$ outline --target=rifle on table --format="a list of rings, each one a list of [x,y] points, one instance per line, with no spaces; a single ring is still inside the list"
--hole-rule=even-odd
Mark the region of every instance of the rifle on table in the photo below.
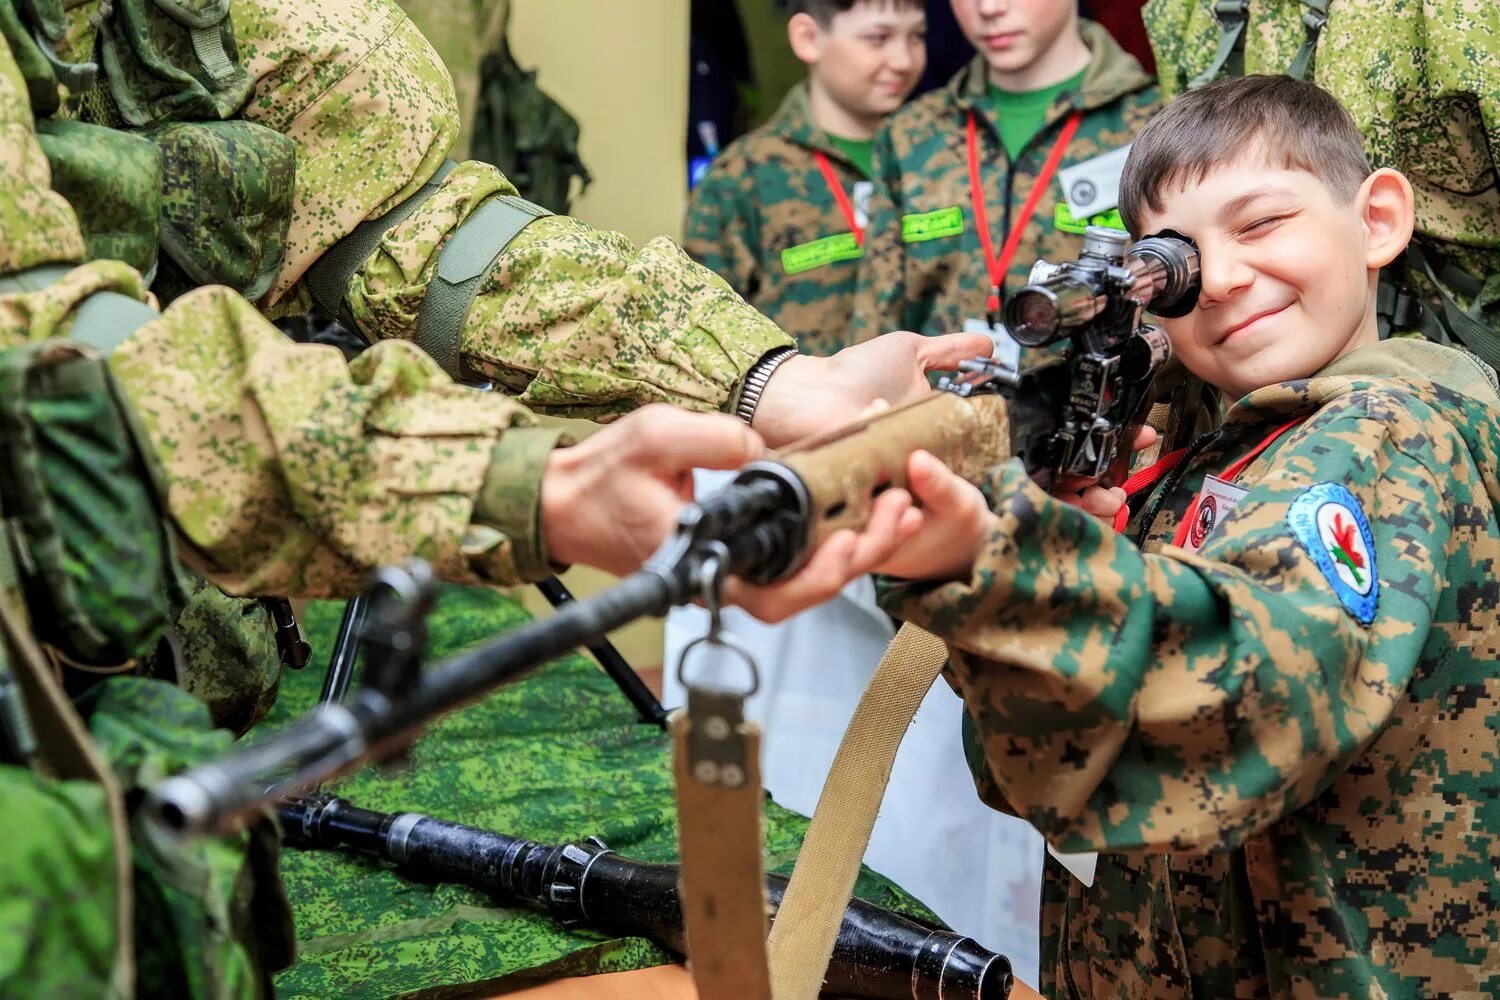
[[[1191,241],[1169,232],[1130,245],[1121,231],[1090,227],[1079,261],[1037,266],[1031,283],[1009,300],[1004,314],[1012,336],[1025,346],[1041,346],[1066,337],[1073,341],[1062,358],[1023,374],[986,358],[967,363],[935,393],[807,441],[743,469],[729,488],[683,509],[676,530],[640,570],[616,586],[419,672],[416,654],[423,601],[387,602],[383,615],[393,662],[382,670],[367,670],[362,686],[347,705],[324,705],[266,741],[167,779],[152,793],[148,809],[169,830],[186,837],[233,830],[245,814],[370,761],[387,759],[410,743],[426,724],[524,673],[639,617],[654,616],[702,595],[714,606],[728,573],[756,583],[771,583],[792,573],[818,544],[838,528],[862,528],[877,494],[904,483],[907,460],[914,450],[926,449],[970,481],[1013,454],[1044,487],[1056,474],[1103,475],[1118,453],[1126,428],[1142,419],[1154,378],[1171,355],[1165,334],[1142,318],[1145,307],[1165,316],[1184,315],[1197,304],[1199,256]]]
[[[681,956],[686,953],[682,907],[678,892],[679,865],[643,863],[621,857],[593,836],[582,844],[546,845],[412,813],[384,814],[361,809],[335,797],[322,794],[284,801],[276,807],[289,845],[305,849],[349,849],[392,865],[402,874],[422,881],[460,883],[504,899],[520,901],[543,910],[567,928],[583,925],[617,934],[646,937]],[[1010,992],[1012,977],[1010,961],[957,933],[931,929],[878,906],[856,899],[847,908],[827,976],[826,991],[833,995],[864,998],[948,997],[999,1000]],[[768,895],[772,909],[779,905],[788,878],[766,875]]]

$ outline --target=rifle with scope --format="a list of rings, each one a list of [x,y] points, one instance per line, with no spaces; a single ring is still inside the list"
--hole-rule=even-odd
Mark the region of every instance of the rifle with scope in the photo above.
[[[930,395],[812,439],[745,467],[725,490],[684,508],[674,532],[638,572],[598,595],[563,605],[556,614],[419,670],[423,582],[416,571],[383,570],[377,576],[388,597],[368,612],[379,645],[391,652],[377,668],[367,667],[361,686],[347,704],[326,704],[269,739],[163,781],[147,805],[156,821],[180,836],[232,831],[247,814],[365,763],[397,756],[426,724],[534,668],[631,621],[657,615],[702,595],[716,595],[727,573],[755,583],[772,583],[793,573],[812,550],[836,529],[863,527],[876,497],[885,488],[904,486],[907,460],[916,449],[927,450],[972,482],[1012,455],[1045,487],[1058,475],[1102,476],[1118,455],[1126,429],[1142,420],[1155,378],[1171,354],[1165,335],[1142,314],[1183,315],[1197,304],[1199,256],[1191,241],[1169,232],[1129,244],[1123,231],[1090,227],[1079,260],[1034,268],[1033,281],[1006,303],[1005,316],[1012,337],[1032,348],[1069,337],[1064,357],[1023,373],[985,358],[969,362]]]

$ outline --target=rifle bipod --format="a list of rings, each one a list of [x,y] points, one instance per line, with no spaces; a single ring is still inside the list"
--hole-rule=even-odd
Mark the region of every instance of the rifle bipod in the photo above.
[[[362,646],[362,631],[366,628],[373,590],[386,586],[390,581],[377,578],[372,587],[347,602],[329,661],[319,703],[343,703],[355,673]],[[639,721],[665,730],[668,711],[608,638],[601,638],[584,646],[634,708]],[[553,608],[560,608],[576,599],[556,576],[535,583],[537,588]]]

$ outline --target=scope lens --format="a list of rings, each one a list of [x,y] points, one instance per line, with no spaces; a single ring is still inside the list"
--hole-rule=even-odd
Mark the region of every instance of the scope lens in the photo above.
[[[1033,287],[1027,287],[1018,292],[1007,304],[1005,312],[1006,327],[1011,336],[1021,345],[1029,347],[1042,346],[1055,340],[1059,335],[1060,315],[1055,297],[1044,289]]]

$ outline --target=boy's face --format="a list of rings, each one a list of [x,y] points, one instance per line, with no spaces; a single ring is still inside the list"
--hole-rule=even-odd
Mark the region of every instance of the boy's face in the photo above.
[[[896,111],[912,91],[926,66],[925,15],[920,6],[910,7],[877,0],[866,0],[835,16],[826,28],[818,28],[815,60],[808,60],[810,73],[839,105],[849,112],[862,117],[880,117]]]
[[[1368,266],[1367,232],[1361,209],[1362,195],[1343,205],[1320,179],[1307,171],[1270,166],[1258,149],[1214,169],[1199,184],[1164,191],[1162,212],[1143,211],[1140,225],[1145,235],[1170,228],[1194,239],[1200,251],[1202,290],[1197,307],[1185,317],[1161,321],[1175,352],[1189,370],[1236,400],[1256,388],[1310,376],[1344,353],[1375,338],[1374,297],[1376,272]]]
[[[1076,0],[951,0],[952,10],[959,25],[968,40],[983,57],[991,70],[997,73],[1010,74],[1024,71],[1053,49],[1061,37],[1070,30],[1076,32]]]

